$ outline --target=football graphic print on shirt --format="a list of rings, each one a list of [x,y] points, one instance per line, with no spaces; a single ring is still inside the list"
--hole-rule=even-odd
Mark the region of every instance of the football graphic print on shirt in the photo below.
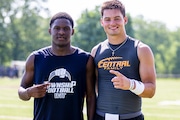
[[[63,68],[59,68],[61,69],[57,69],[51,72],[48,79],[48,82],[50,82],[50,84],[47,89],[47,93],[50,94],[54,94],[53,97],[54,95],[54,99],[63,99],[65,98],[67,94],[73,94],[74,92],[74,88],[76,85],[76,81],[71,81],[71,76],[69,72],[65,69]],[[55,76],[58,77],[60,78],[58,79],[63,79],[67,81],[61,81],[61,80],[57,82],[53,82],[52,80]]]
[[[99,69],[102,68],[105,70],[119,70],[124,68],[122,67],[130,67],[131,65],[130,66],[130,61],[128,60],[123,60],[123,57],[107,57],[109,58],[105,58],[99,61],[98,63],[98,67]]]

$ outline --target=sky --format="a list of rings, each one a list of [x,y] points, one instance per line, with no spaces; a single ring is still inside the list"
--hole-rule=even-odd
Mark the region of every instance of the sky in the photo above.
[[[123,4],[124,4],[126,9],[126,13],[129,13],[132,17],[136,17],[138,15],[143,15],[146,20],[159,21],[163,23],[165,23],[168,28],[173,30],[180,26],[180,15],[178,15],[180,11],[179,0],[121,0]],[[48,0],[47,7],[49,8],[51,15],[53,15],[58,12],[61,11],[67,12],[68,13],[72,16],[74,20],[77,20],[85,9],[92,10],[97,6],[101,5],[105,0]]]

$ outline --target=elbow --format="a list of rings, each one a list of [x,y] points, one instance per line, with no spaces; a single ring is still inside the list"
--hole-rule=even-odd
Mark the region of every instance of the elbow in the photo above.
[[[149,98],[153,98],[155,95],[155,89],[151,90],[151,91],[147,97]]]
[[[30,100],[30,98],[26,98],[22,96],[19,94],[17,95],[19,95],[19,99],[24,100],[22,101],[26,101]]]
[[[149,96],[149,98],[153,98],[155,95],[155,89],[154,89]]]
[[[146,98],[153,98],[155,94],[155,92],[152,92],[148,94],[144,94],[144,93],[140,95],[141,97]]]
[[[146,98],[153,98],[155,96],[156,88],[155,86],[152,87],[148,89],[144,89],[146,90],[139,96]]]
[[[18,89],[18,95],[21,100],[26,101],[30,100],[31,97],[28,95],[27,90],[26,90],[21,87]]]
[[[156,93],[153,93],[149,95],[148,98],[153,98],[155,94]]]
[[[154,85],[151,90],[151,95],[150,93],[149,98],[153,98],[155,95],[156,89],[156,85]]]

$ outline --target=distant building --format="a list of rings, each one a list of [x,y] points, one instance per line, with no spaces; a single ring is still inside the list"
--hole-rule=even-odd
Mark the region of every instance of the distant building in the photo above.
[[[23,61],[13,60],[11,63],[11,68],[13,71],[12,75],[13,73],[13,77],[21,77],[24,71],[25,67],[25,61]]]

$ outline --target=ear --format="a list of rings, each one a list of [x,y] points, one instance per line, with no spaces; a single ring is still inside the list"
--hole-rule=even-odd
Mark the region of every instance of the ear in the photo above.
[[[124,24],[126,25],[128,22],[128,17],[126,15],[124,18]]]
[[[103,26],[103,19],[102,21],[103,18],[100,19],[101,26]]]
[[[49,28],[48,31],[51,36],[51,28]]]
[[[75,30],[73,28],[72,30],[72,34],[70,35],[74,35]]]

